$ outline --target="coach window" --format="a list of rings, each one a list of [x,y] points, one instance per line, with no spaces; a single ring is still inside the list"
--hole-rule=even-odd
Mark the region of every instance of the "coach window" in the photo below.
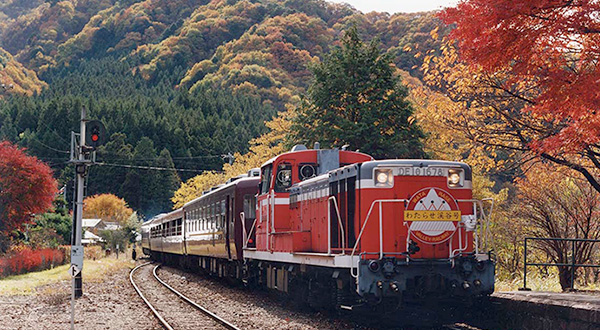
[[[203,228],[204,230],[208,229],[208,205],[204,205],[204,221]]]
[[[272,172],[272,164],[266,165],[268,166],[263,167],[261,175],[261,194],[264,194],[269,192],[271,180]]]
[[[283,163],[277,166],[277,170],[275,188],[275,192],[286,192],[288,188],[292,185],[292,165],[288,163]]]
[[[225,200],[222,200],[221,203],[221,228],[225,229],[225,224],[226,204]]]
[[[212,220],[212,208],[213,210],[212,204],[208,204],[207,207],[207,228],[208,230],[211,229],[212,225],[211,226]]]
[[[243,208],[245,217],[247,219],[255,219],[256,217],[256,213],[255,215],[256,209],[256,200],[255,196],[251,195],[245,195],[244,198],[244,204]]]
[[[213,229],[216,229],[218,226],[219,208],[218,210],[219,205],[216,201],[213,205],[213,215],[214,213],[213,220]]]
[[[215,213],[214,224],[214,228],[217,229],[220,227],[220,200],[219,202],[215,202]]]
[[[212,203],[211,206],[211,224],[210,228],[213,229],[217,228],[216,227],[216,209],[217,205],[216,203]]]

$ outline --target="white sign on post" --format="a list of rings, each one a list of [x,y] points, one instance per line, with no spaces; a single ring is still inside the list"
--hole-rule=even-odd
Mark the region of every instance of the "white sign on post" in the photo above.
[[[69,272],[72,278],[78,275],[81,271],[81,269],[76,265],[74,264],[73,263],[69,269]]]
[[[79,245],[80,246],[72,246],[71,249],[71,264],[76,266],[81,270],[83,267],[84,251],[83,246]]]

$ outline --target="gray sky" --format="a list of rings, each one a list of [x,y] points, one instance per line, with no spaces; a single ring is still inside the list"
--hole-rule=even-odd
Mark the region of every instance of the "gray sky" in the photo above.
[[[454,7],[458,2],[458,0],[327,0],[331,2],[347,3],[359,10],[366,13],[367,12],[373,11],[393,13],[400,12],[408,12],[429,11],[443,8],[444,7]]]

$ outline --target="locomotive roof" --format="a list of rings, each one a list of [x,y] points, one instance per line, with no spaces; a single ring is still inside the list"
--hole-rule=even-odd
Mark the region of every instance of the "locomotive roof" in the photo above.
[[[400,166],[425,167],[446,167],[463,168],[465,175],[465,180],[472,180],[472,171],[470,166],[462,162],[458,162],[438,160],[410,159],[394,159],[390,160],[376,160],[362,163],[360,167],[361,174],[361,178],[366,179],[372,178],[374,168],[381,165],[386,166]]]
[[[276,156],[270,159],[261,165],[261,168],[272,163],[277,159],[287,155],[295,154],[299,154],[315,152],[329,150],[338,150],[339,152],[350,153],[359,155],[363,155],[371,157],[371,159],[373,159],[370,155],[363,153],[355,151],[342,150],[334,149],[304,149],[302,150],[294,151],[290,151]]]

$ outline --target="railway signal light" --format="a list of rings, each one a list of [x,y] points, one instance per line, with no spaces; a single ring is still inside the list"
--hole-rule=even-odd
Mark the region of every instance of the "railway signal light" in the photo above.
[[[90,147],[94,150],[98,147],[104,144],[106,140],[106,132],[103,122],[96,120],[86,122],[86,131],[85,144]]]

